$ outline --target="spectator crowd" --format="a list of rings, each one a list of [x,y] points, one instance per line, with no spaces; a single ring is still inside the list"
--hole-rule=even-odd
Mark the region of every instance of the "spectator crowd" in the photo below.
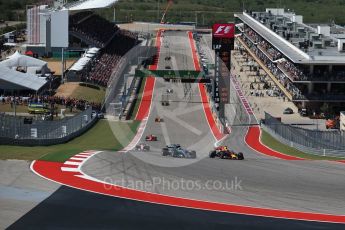
[[[292,95],[294,99],[300,99],[304,98],[300,90],[294,85],[292,83],[286,76],[277,66],[276,64],[269,59],[265,53],[264,53],[253,44],[251,40],[250,40],[245,36],[243,36],[242,39],[251,50],[262,62],[270,71],[276,78]]]
[[[119,29],[117,25],[95,14],[91,15],[91,16],[82,12],[71,16],[70,30],[77,33],[84,38],[88,40],[93,42],[97,47],[103,47],[107,45],[107,44]]]
[[[124,56],[131,48],[135,46],[136,42],[136,34],[128,31],[120,30],[119,32],[107,46],[107,47],[103,49],[97,57],[91,62],[88,68],[89,71],[81,71],[81,81],[85,81],[105,87],[106,87],[110,78],[112,74],[115,70],[122,56]]]
[[[41,103],[46,104],[50,106],[60,105],[65,106],[66,110],[68,107],[70,110],[75,109],[82,111],[90,107],[91,106],[93,110],[101,111],[101,105],[100,103],[90,102],[86,100],[68,97],[54,96],[49,96],[29,95],[27,96],[21,96],[17,97],[11,96],[0,96],[0,100],[2,104],[11,104],[11,107],[13,107],[15,103],[19,105],[23,105],[25,106],[30,104],[31,103]]]
[[[278,66],[286,72],[291,78],[291,79],[295,81],[300,80],[307,80],[307,78],[304,74],[303,71],[299,70],[294,64],[286,60],[282,61],[283,62],[278,63]]]
[[[282,58],[282,54],[277,50],[270,44],[258,35],[255,31],[250,28],[246,28],[248,29],[245,29],[245,35],[251,40],[259,46],[262,50],[268,54],[270,58],[274,61],[279,59]]]

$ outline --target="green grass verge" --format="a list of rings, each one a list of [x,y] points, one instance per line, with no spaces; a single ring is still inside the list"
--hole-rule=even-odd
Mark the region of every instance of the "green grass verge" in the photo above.
[[[180,0],[175,2],[167,12],[165,20],[171,23],[185,21],[197,21],[199,25],[211,25],[217,22],[225,22],[233,20],[234,12],[241,12],[244,6],[246,10],[263,11],[267,8],[281,8],[290,9],[296,12],[296,14],[304,16],[304,21],[308,23],[327,23],[333,20],[338,24],[345,24],[345,19],[344,15],[345,7],[345,2],[342,0],[288,0],[281,1],[273,0],[248,0],[244,1],[234,0]],[[167,5],[167,1],[159,1],[159,11],[157,14],[158,0],[122,0],[117,3],[116,12],[116,17],[117,21],[151,21],[159,22]],[[113,8],[107,8],[97,11],[102,15],[111,20],[113,19]]]
[[[122,149],[125,146],[132,140],[140,123],[139,121],[128,122],[109,122],[105,120],[101,120],[86,133],[65,144],[50,146],[31,147],[11,146],[1,146],[0,151],[0,159],[3,160],[8,159],[31,160],[39,159],[48,161],[63,162],[72,156],[86,150],[107,150],[114,151]]]
[[[138,111],[140,103],[141,103],[142,96],[144,89],[146,81],[146,77],[145,79],[144,77],[141,83],[138,95],[138,97],[135,104],[133,111],[131,115],[131,120],[134,120]]]
[[[281,143],[277,139],[273,138],[270,134],[263,130],[262,129],[261,138],[262,143],[272,149],[285,154],[288,155],[294,156],[306,159],[315,160],[345,160],[342,158],[328,157],[318,156],[310,154],[305,153],[294,148]]]

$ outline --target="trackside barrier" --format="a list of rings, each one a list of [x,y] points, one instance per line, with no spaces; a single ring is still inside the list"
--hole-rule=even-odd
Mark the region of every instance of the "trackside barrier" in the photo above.
[[[308,153],[313,155],[324,156],[328,156],[345,158],[345,150],[341,150],[323,149],[319,149],[309,148],[305,146],[292,142],[283,138],[276,133],[267,126],[263,124],[262,123],[261,128],[265,131],[269,133],[269,134],[280,142],[286,145],[294,148],[303,152]]]
[[[291,125],[284,124],[267,113],[265,115],[265,122],[261,125],[263,129],[276,139],[285,144],[289,146],[299,150],[310,154],[322,156],[326,156],[345,157],[345,148],[342,142],[345,138],[345,137],[340,134],[340,132],[325,131],[309,130],[291,126]]]
[[[211,108],[213,118],[219,131],[223,134],[228,134],[230,129],[228,121],[225,119],[224,121],[220,120],[218,115],[217,111],[214,106],[215,106],[213,101],[206,89],[206,94],[208,103],[210,106],[210,110]]]
[[[92,109],[88,107],[88,109],[72,117],[68,117],[61,120],[51,121],[33,120],[31,124],[24,124],[24,118],[5,115],[0,115],[0,122],[1,126],[0,137],[0,145],[11,145],[34,146],[45,146],[65,143],[70,140],[82,134],[94,125],[97,120],[97,116],[92,116]]]

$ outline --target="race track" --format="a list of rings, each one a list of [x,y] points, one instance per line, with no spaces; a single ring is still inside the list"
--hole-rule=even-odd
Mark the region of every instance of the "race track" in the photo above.
[[[324,228],[333,229],[340,228],[344,225],[339,225],[241,215],[241,212],[230,211],[226,213],[206,211],[217,209],[198,207],[204,211],[160,205],[165,204],[175,206],[166,200],[174,201],[172,197],[154,196],[150,193],[193,199],[190,203],[196,204],[196,200],[271,209],[262,214],[257,209],[255,214],[250,210],[250,215],[275,216],[266,213],[282,210],[340,215],[338,223],[344,223],[345,205],[345,189],[344,164],[326,161],[284,160],[261,154],[248,147],[245,141],[247,126],[232,126],[230,135],[222,142],[234,150],[243,152],[246,160],[236,161],[207,158],[217,141],[206,118],[198,84],[187,84],[167,82],[158,78],[153,82],[152,103],[144,103],[148,112],[142,117],[145,128],[138,143],[143,142],[148,144],[151,149],[147,152],[134,151],[104,152],[89,156],[74,172],[65,172],[60,178],[56,174],[61,171],[62,163],[47,163],[37,162],[35,172],[42,175],[47,168],[52,169],[48,178],[57,181],[75,180],[70,186],[80,188],[85,181],[100,190],[112,184],[146,192],[135,198],[131,197],[138,191],[110,189],[103,194],[115,194],[120,197],[129,197],[134,200],[120,199],[63,187],[16,223],[13,227],[20,227],[38,220],[38,216],[42,215],[49,219],[53,226],[64,227],[61,223],[53,222],[53,213],[48,211],[57,208],[66,221],[67,225],[72,226],[85,215],[85,207],[88,207],[94,218],[84,220],[83,226],[109,227],[110,219],[121,229],[133,228],[152,229],[171,223],[171,229],[187,229],[201,225],[200,229],[210,227],[218,230],[230,226],[251,230],[253,225],[260,229],[276,228],[287,229]],[[166,145],[176,143],[197,152],[197,159],[186,159],[163,157],[160,150]],[[190,43],[184,43],[185,50],[181,55],[187,57],[187,62],[176,64],[177,68],[195,68]],[[181,40],[169,37],[165,32],[162,44],[169,44],[170,48],[175,41],[181,46]],[[165,51],[162,47],[157,68],[165,67]],[[145,136],[154,133],[158,138],[158,142],[145,142]],[[162,106],[162,99],[168,97],[170,102],[170,106]],[[244,110],[233,110],[242,117],[247,116]],[[321,219],[299,217],[295,216],[291,219],[317,220]],[[154,122],[157,117],[163,118],[164,122]],[[138,222],[131,222],[128,216],[133,216]],[[179,203],[178,207],[194,207]],[[82,213],[70,218],[71,213]],[[136,199],[153,203],[144,203],[136,201]],[[168,94],[166,89],[171,89],[173,93]],[[218,205],[204,202],[213,207]],[[143,226],[148,222],[156,224]],[[328,221],[324,214],[322,220]],[[179,202],[188,201],[180,198]],[[285,213],[283,218],[290,218]],[[88,190],[86,183],[83,189]],[[109,184],[101,184],[102,180]],[[171,42],[165,43],[166,38]],[[155,200],[161,198],[162,202]],[[182,36],[187,36],[186,31]]]
[[[39,229],[117,229],[121,230],[130,229],[140,229],[144,230],[161,229],[171,230],[180,229],[197,229],[201,230],[220,229],[228,230],[229,228],[249,230],[253,229],[253,225],[257,230],[278,229],[284,230],[325,229],[339,230],[343,229],[343,224],[338,224],[322,223],[257,217],[190,209],[151,204],[130,200],[106,196],[62,186],[51,196],[38,205],[16,222],[8,229],[37,229],[39,225]]]
[[[182,180],[199,181],[203,186],[209,181],[221,181],[224,185],[240,179],[242,189],[172,189],[163,184],[158,184],[152,188],[141,188],[151,192],[195,199],[268,208],[334,214],[341,215],[345,213],[345,188],[344,165],[325,161],[285,161],[258,153],[247,146],[244,140],[247,132],[247,127],[232,127],[232,132],[224,142],[232,149],[243,152],[245,156],[245,161],[235,161],[212,159],[208,159],[208,153],[213,147],[216,141],[211,132],[204,113],[197,84],[191,84],[191,92],[186,99],[184,84],[165,82],[161,79],[157,79],[155,86],[151,110],[141,142],[143,142],[146,135],[153,134],[158,136],[158,141],[149,143],[151,152],[138,152],[120,153],[104,152],[90,159],[82,168],[85,173],[100,180],[108,180],[127,184],[134,181],[169,181]],[[189,43],[180,43],[187,37],[186,32],[165,32],[162,44],[169,48],[162,47],[158,66],[164,66],[167,50],[174,50],[175,42],[177,47],[185,46],[181,55],[187,59],[188,69],[194,64]],[[169,143],[177,143],[183,146],[197,151],[197,160],[177,159],[161,156],[161,148]],[[166,89],[173,89],[174,94],[170,96],[171,102],[170,106],[165,107],[161,105],[162,94],[166,94]],[[158,124],[154,121],[157,116],[164,118],[164,122]],[[176,68],[186,68],[183,64],[179,63]]]
[[[112,181],[116,183],[120,182],[124,185],[139,181],[177,181],[200,181],[204,185],[208,181],[220,181],[225,184],[235,180],[241,180],[242,190],[170,189],[164,184],[159,184],[147,190],[150,192],[188,198],[250,206],[299,211],[325,213],[343,215],[345,208],[345,188],[344,165],[325,161],[286,161],[266,156],[253,151],[244,142],[246,127],[233,127],[230,136],[224,141],[234,150],[244,152],[246,160],[242,161],[236,161],[212,159],[207,158],[208,153],[213,147],[215,140],[207,123],[200,103],[174,102],[168,107],[161,108],[159,97],[159,92],[169,87],[173,88],[175,93],[179,92],[175,85],[158,80],[156,84],[152,108],[143,137],[149,134],[158,135],[158,142],[148,144],[152,147],[152,152],[133,152],[125,153],[103,152],[88,160],[82,169],[84,173],[100,180]],[[167,143],[177,143],[197,151],[198,158],[194,160],[188,159],[177,159],[161,156],[161,149]],[[165,119],[164,123],[157,123],[153,120],[158,115]],[[172,117],[176,111],[183,112],[185,109],[190,112]],[[142,138],[141,142],[145,142]]]

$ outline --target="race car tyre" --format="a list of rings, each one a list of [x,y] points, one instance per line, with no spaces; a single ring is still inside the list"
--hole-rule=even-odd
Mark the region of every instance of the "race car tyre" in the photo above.
[[[190,153],[190,157],[193,159],[197,158],[196,157],[196,151],[191,151]]]
[[[150,151],[150,146],[146,146],[142,149],[144,149],[144,151]]]
[[[216,151],[211,151],[209,154],[210,159],[211,158],[215,158],[216,156]]]
[[[244,156],[242,152],[239,152],[238,155],[238,159],[240,160],[244,160]]]
[[[163,148],[162,155],[163,156],[169,156],[170,154],[168,150],[164,150]]]
[[[220,154],[220,159],[225,159],[226,157],[226,153],[222,152]]]

